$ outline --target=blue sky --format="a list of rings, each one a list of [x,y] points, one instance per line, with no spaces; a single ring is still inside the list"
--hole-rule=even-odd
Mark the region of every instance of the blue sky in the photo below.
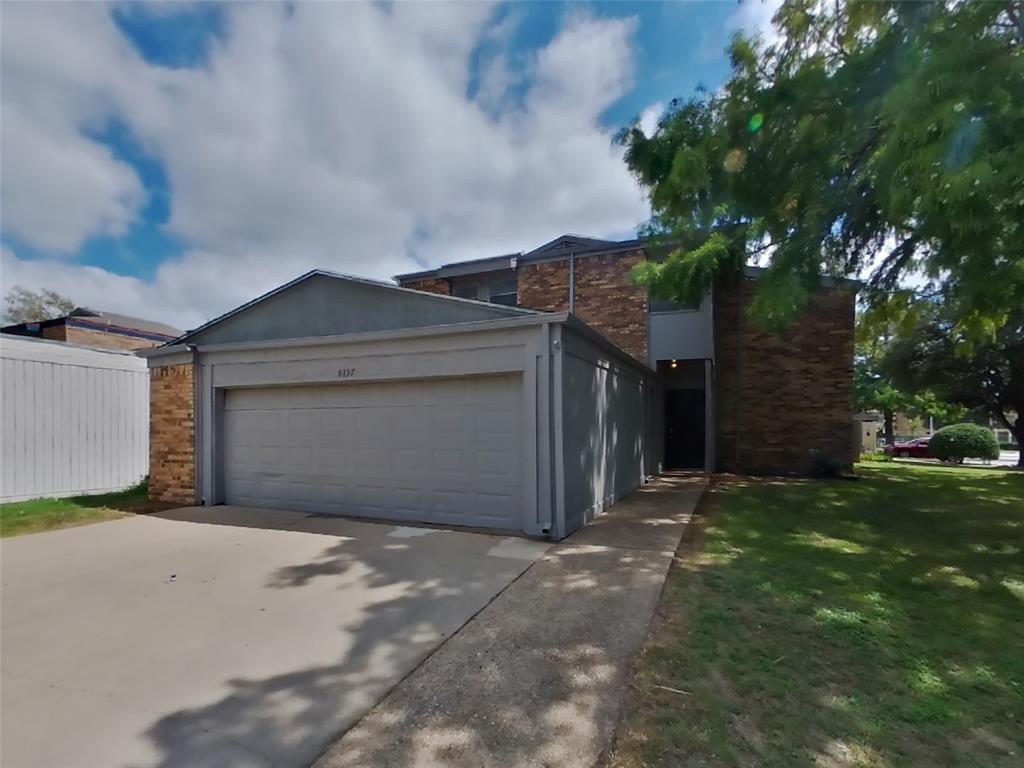
[[[698,86],[717,87],[728,72],[725,46],[736,29],[763,29],[775,4],[723,2],[444,4],[340,4],[244,5],[184,4],[56,5],[5,10],[2,60],[5,164],[2,181],[3,284],[54,288],[80,302],[191,326],[315,265],[378,278],[441,262],[530,248],[564,231],[626,238],[646,216],[646,204],[609,137],[639,114],[655,115],[672,97],[692,95]]]

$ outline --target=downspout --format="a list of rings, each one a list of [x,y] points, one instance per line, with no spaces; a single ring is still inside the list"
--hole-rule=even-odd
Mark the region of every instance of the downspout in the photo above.
[[[537,472],[539,483],[546,476],[548,488],[547,497],[542,505],[538,496],[538,504],[543,512],[538,517],[538,525],[542,534],[546,536],[552,536],[556,533],[557,503],[556,479],[555,408],[553,387],[554,359],[552,344],[551,323],[545,322],[541,325],[542,343],[544,351],[538,376],[544,376],[538,391],[543,392],[545,400],[543,406],[546,412],[546,419],[542,420],[546,427],[546,433],[542,438],[546,449],[545,464],[545,472]]]
[[[190,353],[193,378],[193,451],[194,502],[200,505],[206,504],[202,493],[201,459],[202,455],[201,424],[201,401],[200,394],[201,390],[199,358],[199,352],[196,345],[190,343],[185,346]]]
[[[549,369],[549,398],[551,410],[550,428],[550,448],[553,460],[551,469],[552,523],[559,536],[566,536],[566,504],[564,475],[563,408],[562,379],[563,381],[561,330],[563,326],[559,324],[556,328],[548,323],[550,345],[548,351],[551,362]]]

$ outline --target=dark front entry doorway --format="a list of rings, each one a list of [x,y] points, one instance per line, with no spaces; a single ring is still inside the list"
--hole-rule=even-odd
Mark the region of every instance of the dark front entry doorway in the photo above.
[[[665,466],[669,469],[705,469],[705,393],[703,389],[670,389],[665,391]]]

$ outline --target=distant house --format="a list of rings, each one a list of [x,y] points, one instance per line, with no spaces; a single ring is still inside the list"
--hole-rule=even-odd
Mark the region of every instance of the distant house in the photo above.
[[[0,328],[1,333],[72,343],[97,348],[121,350],[135,350],[153,347],[163,344],[180,336],[183,332],[170,326],[153,321],[116,314],[96,311],[88,308],[77,308],[68,315],[44,321],[15,324]]]
[[[859,451],[872,451],[877,449],[880,441],[884,436],[884,420],[882,414],[876,410],[853,414],[855,440]]]

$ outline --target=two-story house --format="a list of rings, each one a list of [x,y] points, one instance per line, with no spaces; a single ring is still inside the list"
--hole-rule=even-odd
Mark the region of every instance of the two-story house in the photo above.
[[[320,270],[309,272],[144,355],[151,369],[150,493],[156,498],[190,504],[233,504],[411,522],[487,527],[561,539],[664,468],[805,474],[814,471],[816,453],[848,466],[854,458],[852,377],[855,282],[824,283],[797,320],[781,335],[763,331],[747,317],[758,271],[718,282],[698,306],[677,306],[655,301],[629,278],[633,265],[656,256],[643,241],[612,242],[566,235],[531,251],[451,264],[386,283]]]
[[[638,262],[653,257],[643,240],[609,241],[567,234],[528,252],[444,265],[435,269],[395,276],[403,287],[546,311],[569,311],[657,372],[664,419],[664,467],[775,473],[807,473],[813,453],[820,452],[847,465],[854,460],[855,441],[851,435],[854,308],[857,281],[827,280],[794,324],[781,334],[764,332],[747,315],[760,269],[748,268],[742,279],[720,281],[698,306],[682,306],[651,298],[629,275]]]

